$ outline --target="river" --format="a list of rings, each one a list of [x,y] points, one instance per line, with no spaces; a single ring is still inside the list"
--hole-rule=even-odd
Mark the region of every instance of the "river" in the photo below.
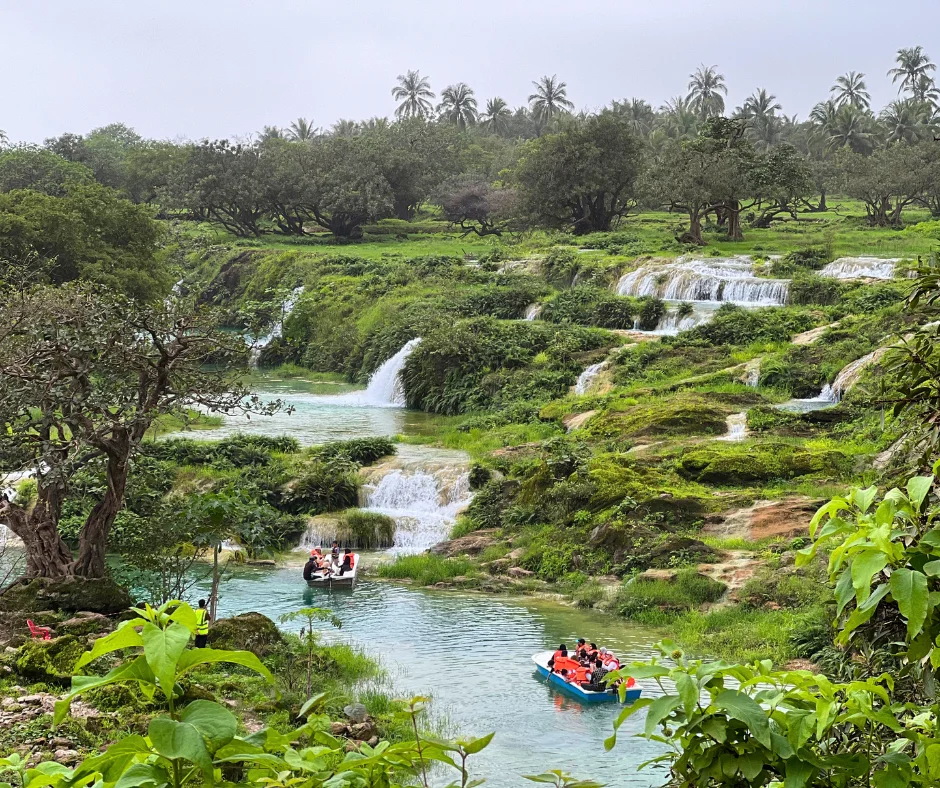
[[[664,783],[663,775],[652,770],[636,771],[639,764],[662,751],[659,745],[629,736],[641,728],[642,713],[624,725],[618,747],[608,754],[602,746],[621,707],[616,704],[583,705],[547,685],[536,675],[530,655],[583,637],[611,648],[624,661],[649,658],[657,633],[601,615],[543,601],[421,589],[365,579],[351,592],[307,588],[300,576],[301,553],[296,562],[276,569],[244,567],[235,569],[221,589],[220,614],[226,616],[256,610],[272,618],[307,605],[330,607],[344,623],[340,631],[324,627],[324,636],[357,645],[384,664],[395,692],[402,698],[424,693],[433,697],[432,712],[460,734],[475,735],[497,732],[489,748],[471,760],[473,776],[497,788],[520,784],[520,776],[558,768],[614,786],[652,786]],[[386,405],[378,406],[360,391],[329,396],[301,381],[268,382],[259,387],[262,398],[280,398],[294,407],[293,414],[280,413],[270,417],[225,417],[222,428],[196,437],[219,437],[236,432],[294,436],[304,445],[363,436],[428,433],[434,430],[434,417]],[[442,499],[439,515],[427,501],[414,501],[412,512],[400,511],[400,524],[415,519],[425,535],[440,531],[441,517],[450,515],[443,493],[453,481],[455,463],[469,464],[466,455],[420,446],[401,446],[400,455],[388,464],[389,475],[436,474]],[[415,540],[407,542],[427,547],[427,539]],[[641,681],[647,694],[657,688]]]

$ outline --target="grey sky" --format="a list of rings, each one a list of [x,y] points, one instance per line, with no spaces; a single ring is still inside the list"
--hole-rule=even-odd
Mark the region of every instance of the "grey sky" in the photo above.
[[[453,82],[467,81],[481,101],[498,94],[514,106],[525,102],[534,79],[553,72],[568,83],[569,96],[578,107],[598,108],[614,98],[643,97],[656,106],[685,91],[689,74],[699,63],[716,64],[727,77],[731,108],[760,86],[776,94],[786,113],[805,117],[814,103],[826,97],[835,77],[851,69],[865,72],[877,108],[897,95],[886,75],[898,48],[920,44],[940,62],[940,0],[779,0],[770,4],[735,0],[478,0],[468,3],[413,0],[148,0],[0,0],[0,125],[12,139],[36,141],[66,131],[83,132],[118,119],[155,138],[239,136],[304,115],[324,127],[341,118],[360,119],[394,112],[390,90],[397,74],[416,68],[429,77],[436,93]]]

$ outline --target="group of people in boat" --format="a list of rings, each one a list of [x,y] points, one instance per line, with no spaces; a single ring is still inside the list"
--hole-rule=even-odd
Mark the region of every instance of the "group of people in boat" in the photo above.
[[[313,548],[303,570],[303,576],[306,581],[317,578],[334,577],[340,577],[352,571],[355,566],[355,556],[349,548],[344,549],[342,557],[338,541],[333,541],[331,550],[328,556],[320,547]]]
[[[560,645],[548,662],[548,668],[568,682],[576,685],[587,691],[602,692],[609,688],[605,679],[608,673],[620,669],[620,662],[607,648],[598,648],[595,643],[588,643],[580,637],[575,648],[570,654],[564,642]]]

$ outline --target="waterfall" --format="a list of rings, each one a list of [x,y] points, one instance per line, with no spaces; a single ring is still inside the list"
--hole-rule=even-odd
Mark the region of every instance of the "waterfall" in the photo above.
[[[407,471],[396,468],[385,474],[375,483],[364,485],[362,495],[362,509],[391,516],[396,522],[395,540],[393,550],[400,552],[418,552],[429,548],[448,538],[457,516],[470,501],[469,475],[463,467],[458,469],[452,466],[439,469],[434,473],[423,470]]]
[[[755,306],[773,306],[786,304],[789,292],[789,280],[763,279],[753,275],[753,263],[747,258],[730,258],[700,259],[692,257],[679,257],[674,262],[644,266],[623,276],[617,286],[617,293],[628,296],[653,296],[669,301],[727,302]]]
[[[417,345],[421,342],[421,338],[415,338],[406,343],[399,351],[381,365],[373,374],[370,379],[366,390],[361,397],[362,404],[385,408],[389,406],[402,407],[406,406],[405,393],[400,378],[401,371],[408,357]]]
[[[752,388],[757,388],[759,384],[761,364],[762,359],[758,357],[748,362],[745,366],[745,376],[744,381],[746,385]]]
[[[530,305],[527,309],[525,313],[525,321],[533,321],[538,318],[542,310],[542,305],[537,303]]]
[[[733,414],[728,416],[726,421],[728,432],[719,438],[719,440],[731,442],[735,442],[743,440],[747,437],[747,412]]]
[[[587,367],[579,376],[575,385],[575,394],[580,395],[586,394],[597,376],[609,365],[606,360]]]
[[[708,322],[714,317],[715,309],[708,304],[697,303],[693,305],[693,311],[680,315],[678,308],[669,308],[660,319],[655,329],[651,330],[644,330],[639,328],[640,317],[635,318],[633,330],[644,335],[661,336],[672,336]]]
[[[862,278],[885,279],[893,279],[896,265],[901,260],[898,258],[886,259],[870,257],[842,257],[830,263],[820,270],[820,276],[838,279],[855,279]]]
[[[253,344],[250,353],[250,362],[252,366],[256,366],[261,353],[274,339],[279,338],[282,334],[284,321],[292,312],[305,288],[301,285],[293,289],[291,293],[281,305],[281,316],[274,324],[268,334],[257,339]]]
[[[889,347],[880,347],[868,354],[846,365],[837,375],[833,382],[825,384],[818,396],[811,398],[800,398],[794,399],[777,406],[781,409],[798,412],[819,409],[834,405],[839,404],[844,394],[856,384],[865,368],[879,360],[887,351]]]

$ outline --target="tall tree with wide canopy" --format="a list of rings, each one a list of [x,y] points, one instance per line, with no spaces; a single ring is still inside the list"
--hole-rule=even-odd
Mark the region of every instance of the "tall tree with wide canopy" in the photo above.
[[[707,66],[702,63],[690,77],[688,97],[694,110],[701,120],[722,115],[725,109],[724,96],[728,95],[724,75],[717,72],[717,65]]]
[[[609,230],[614,221],[627,215],[636,205],[636,184],[641,162],[641,143],[626,122],[611,113],[603,113],[574,124],[563,132],[548,135],[527,144],[515,172],[515,179],[519,187],[522,209],[532,223],[548,227],[569,228],[577,234]]]
[[[848,105],[864,110],[870,109],[871,97],[864,79],[865,73],[851,71],[838,77],[830,90],[833,94],[837,107]]]
[[[477,120],[477,102],[472,89],[463,82],[446,87],[441,94],[441,101],[437,108],[440,117],[454,125],[462,131],[475,124]]]
[[[100,578],[106,574],[105,557],[110,530],[123,503],[128,473],[146,433],[157,417],[196,406],[233,411],[259,409],[259,402],[233,381],[232,371],[246,365],[246,349],[240,338],[217,331],[215,316],[182,302],[142,304],[84,284],[3,288],[0,297],[0,460],[5,468],[35,472],[38,498],[30,509],[4,500],[2,517],[25,544],[29,577],[63,578],[69,576]],[[108,484],[82,526],[78,554],[74,559],[57,527],[74,475],[92,462],[104,461]]]
[[[398,84],[391,90],[394,100],[401,102],[394,112],[397,118],[428,117],[432,114],[432,105],[431,100],[436,96],[431,90],[429,80],[415,70],[409,70],[406,74],[397,76]]]
[[[544,76],[539,80],[532,83],[536,91],[527,98],[531,111],[538,121],[543,127],[549,125],[553,119],[560,115],[568,113],[574,108],[574,104],[567,97],[567,86],[565,82],[558,80],[557,75]]]

